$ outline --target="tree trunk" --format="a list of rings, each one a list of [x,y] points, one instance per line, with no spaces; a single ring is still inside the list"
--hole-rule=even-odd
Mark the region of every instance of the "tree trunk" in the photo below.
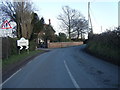
[[[80,33],[78,29],[77,31],[77,41],[79,38]]]
[[[17,37],[20,38],[22,37],[21,32],[21,27],[19,22],[15,22],[17,23],[17,28],[16,33],[17,31]]]
[[[68,28],[69,40],[71,40],[71,29],[70,24]]]
[[[83,38],[82,39],[83,34],[82,36],[82,30],[80,34],[81,34],[81,41]]]
[[[71,34],[69,30],[69,40],[71,40]]]

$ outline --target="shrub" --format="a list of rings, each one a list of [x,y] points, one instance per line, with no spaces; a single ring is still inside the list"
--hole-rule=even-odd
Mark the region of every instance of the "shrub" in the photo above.
[[[32,51],[36,49],[36,42],[33,40],[29,42],[29,50]]]
[[[12,55],[18,54],[19,53],[19,49],[17,46],[17,40],[19,39],[15,38],[12,38],[8,37],[6,38],[2,38],[2,59],[5,59],[11,56]],[[30,41],[29,44],[29,49],[30,51],[34,51],[36,49],[36,45],[35,41]],[[24,47],[20,52],[21,53],[22,53],[26,52],[25,48],[27,47]]]
[[[93,33],[92,38],[90,38],[87,44],[87,50],[91,53],[95,54],[95,55],[100,57],[110,62],[120,65],[119,63],[120,61],[120,54],[119,56],[120,52],[120,29],[118,28],[117,30],[109,31],[105,32],[101,34],[94,34]]]

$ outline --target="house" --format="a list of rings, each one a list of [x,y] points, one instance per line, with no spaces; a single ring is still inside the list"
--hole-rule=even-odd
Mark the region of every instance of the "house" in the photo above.
[[[55,32],[55,31],[51,25],[51,20],[49,18],[49,24],[44,24],[43,26],[43,30],[40,31],[38,35],[37,42],[40,47],[47,47],[48,41],[50,41],[48,40],[53,41],[54,36]]]

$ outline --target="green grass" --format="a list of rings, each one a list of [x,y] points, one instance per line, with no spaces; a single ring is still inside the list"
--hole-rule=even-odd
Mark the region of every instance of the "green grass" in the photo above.
[[[29,54],[27,52],[23,52],[23,53],[10,56],[8,59],[3,59],[2,62],[2,67],[5,68],[10,65],[13,64],[14,64],[20,61],[25,59],[26,58],[30,56],[32,56],[38,53],[43,52],[45,51],[39,50],[36,51],[30,51]]]

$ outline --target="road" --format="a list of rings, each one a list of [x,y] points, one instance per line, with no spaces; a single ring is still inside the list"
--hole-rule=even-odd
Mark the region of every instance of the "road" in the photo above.
[[[118,67],[114,65],[99,59],[92,56],[88,54],[83,51],[83,48],[85,48],[85,45],[84,45],[79,46],[66,48],[54,49],[49,52],[43,54],[38,56],[31,61],[15,73],[3,83],[3,88],[116,88],[118,84]]]

